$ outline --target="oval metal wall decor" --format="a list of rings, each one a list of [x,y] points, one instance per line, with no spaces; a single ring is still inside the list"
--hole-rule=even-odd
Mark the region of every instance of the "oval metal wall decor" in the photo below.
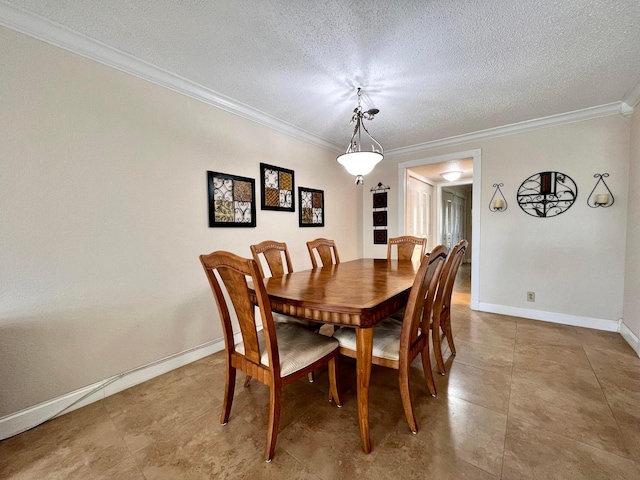
[[[556,216],[564,212],[570,208],[576,200],[578,191],[577,186],[571,177],[561,172],[540,172],[526,179],[519,188],[517,194],[517,201],[521,209],[529,215],[536,217],[544,218]]]

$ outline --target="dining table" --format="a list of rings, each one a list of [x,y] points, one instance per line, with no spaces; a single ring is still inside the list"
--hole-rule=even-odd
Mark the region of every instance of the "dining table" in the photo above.
[[[370,453],[372,447],[369,428],[369,410],[368,401],[372,359],[373,327],[406,304],[416,274],[419,268],[419,262],[408,260],[395,260],[363,258],[267,278],[264,280],[272,311],[327,324],[356,329],[356,367],[358,416],[362,447],[365,453]]]

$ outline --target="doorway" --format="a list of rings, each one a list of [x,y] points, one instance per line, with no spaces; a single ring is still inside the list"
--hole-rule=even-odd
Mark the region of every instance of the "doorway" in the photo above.
[[[458,181],[445,183],[441,181],[435,184],[435,198],[432,200],[435,206],[435,215],[432,219],[431,224],[436,226],[431,238],[439,241],[435,243],[429,239],[429,249],[440,243],[447,243],[446,235],[451,235],[449,241],[453,243],[454,238],[464,234],[470,242],[471,278],[471,295],[470,308],[477,311],[479,305],[478,286],[479,275],[480,253],[479,245],[480,229],[481,169],[481,150],[477,149],[398,163],[398,231],[407,234],[407,209],[410,202],[407,197],[409,190],[409,180],[420,167],[431,166],[438,164],[460,163],[467,159],[472,163],[473,178],[462,179]],[[470,218],[464,218],[464,227],[460,226],[462,202],[456,199],[453,187],[466,184],[470,187],[469,197],[465,201],[470,203]],[[449,208],[450,221],[455,219],[457,229],[445,234],[444,220]],[[451,199],[451,207],[442,206],[445,202],[443,198]],[[469,212],[468,204],[464,211]],[[447,165],[437,166],[442,168]]]
[[[466,198],[452,188],[443,188],[441,208],[442,212],[442,236],[441,243],[450,249],[463,239],[466,238]]]

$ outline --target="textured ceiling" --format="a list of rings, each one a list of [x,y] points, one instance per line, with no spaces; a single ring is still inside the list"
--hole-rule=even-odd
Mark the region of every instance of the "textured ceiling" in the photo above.
[[[497,0],[441,1],[283,0],[150,0],[0,0],[105,44],[324,139],[336,145],[346,146],[352,130],[349,121],[356,102],[356,86],[364,89],[364,106],[380,108],[380,114],[366,126],[387,150],[624,100],[640,81],[640,1],[636,0]]]

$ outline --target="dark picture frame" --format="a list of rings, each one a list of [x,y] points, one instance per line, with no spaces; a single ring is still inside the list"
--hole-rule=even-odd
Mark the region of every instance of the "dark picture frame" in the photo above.
[[[376,244],[387,244],[387,230],[385,229],[379,229],[377,230],[373,230],[373,243]]]
[[[386,191],[384,192],[374,193],[373,196],[373,207],[374,209],[381,208],[386,208],[387,206],[387,193]]]
[[[293,170],[262,163],[260,163],[261,205],[261,210],[287,211],[291,212],[295,211],[295,200],[294,196],[295,184],[295,175]]]
[[[208,200],[209,212],[209,227],[240,227],[249,228],[256,227],[255,179],[211,171],[207,171]]]
[[[386,209],[381,211],[374,211],[373,214],[373,225],[374,227],[383,226],[387,226],[387,213]]]
[[[303,187],[298,187],[299,209],[299,227],[325,227],[324,202],[324,191],[320,190]]]

